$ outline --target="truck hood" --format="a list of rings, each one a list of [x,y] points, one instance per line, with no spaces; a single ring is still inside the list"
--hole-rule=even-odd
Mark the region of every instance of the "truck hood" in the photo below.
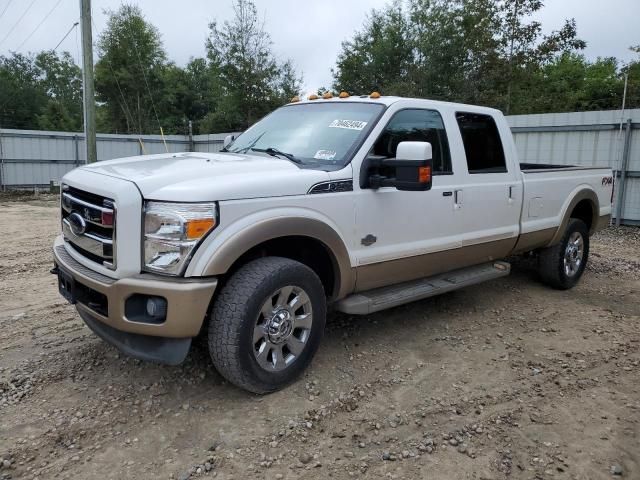
[[[226,200],[306,194],[311,186],[319,182],[330,180],[328,172],[301,168],[286,159],[229,153],[194,153],[169,154],[138,156],[98,162],[80,168],[91,172],[127,180],[135,183],[146,199],[170,201],[203,201]]]

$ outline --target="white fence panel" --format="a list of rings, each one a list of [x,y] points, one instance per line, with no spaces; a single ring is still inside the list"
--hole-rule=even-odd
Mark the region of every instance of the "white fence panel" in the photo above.
[[[616,188],[624,188],[624,201],[619,215],[625,223],[640,224],[640,130],[640,109],[621,111],[572,112],[536,115],[521,115],[506,117],[512,129],[520,161],[528,163],[543,163],[610,167],[617,171]],[[0,130],[0,184],[4,187],[20,187],[36,185],[47,185],[51,180],[58,181],[68,171],[85,162],[84,135],[76,133],[11,130]],[[188,151],[205,152],[217,152],[221,150],[226,133],[188,137],[175,135],[165,136],[166,146],[160,135],[123,135],[99,134],[97,138],[98,160],[103,160],[145,154]],[[624,186],[619,180],[623,157],[626,132],[625,128],[627,119],[631,119],[630,144]]]

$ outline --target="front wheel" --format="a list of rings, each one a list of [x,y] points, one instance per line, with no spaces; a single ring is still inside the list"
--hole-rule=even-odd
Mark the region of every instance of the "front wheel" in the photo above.
[[[571,218],[568,223],[564,235],[559,243],[540,252],[539,261],[539,271],[543,281],[554,288],[562,290],[572,288],[579,281],[587,264],[589,253],[589,236],[588,227],[582,220]]]
[[[277,257],[266,257],[248,263],[239,269],[229,280],[215,300],[208,333],[209,350],[214,364],[219,373],[233,384],[255,393],[267,393],[280,389],[295,380],[310,363],[318,347],[323,334],[326,318],[326,302],[323,286],[316,274],[305,265],[289,259]]]

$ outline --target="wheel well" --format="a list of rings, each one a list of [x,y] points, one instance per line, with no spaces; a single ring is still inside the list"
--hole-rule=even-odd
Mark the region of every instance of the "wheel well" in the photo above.
[[[268,240],[252,248],[235,261],[224,276],[228,278],[243,265],[255,259],[270,256],[277,256],[292,259],[304,264],[313,270],[318,276],[322,283],[327,297],[334,297],[337,293],[339,268],[335,259],[326,245],[320,241],[310,237],[300,236],[288,236]]]
[[[576,218],[582,220],[587,226],[589,230],[591,230],[593,219],[594,210],[591,202],[585,199],[580,201],[574,208],[570,216],[572,218]]]

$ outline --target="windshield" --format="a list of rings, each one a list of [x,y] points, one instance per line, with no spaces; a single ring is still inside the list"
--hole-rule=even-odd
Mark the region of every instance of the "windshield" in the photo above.
[[[275,111],[255,124],[241,135],[228,148],[228,152],[241,153],[268,154],[285,158],[288,154],[299,163],[311,167],[342,167],[349,161],[354,151],[372,127],[385,107],[381,104],[346,102],[329,102],[325,103],[289,105]]]

